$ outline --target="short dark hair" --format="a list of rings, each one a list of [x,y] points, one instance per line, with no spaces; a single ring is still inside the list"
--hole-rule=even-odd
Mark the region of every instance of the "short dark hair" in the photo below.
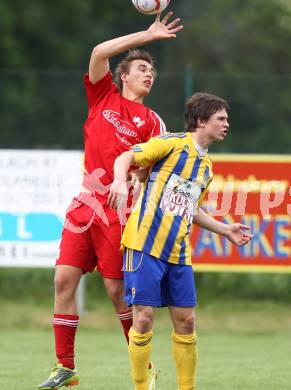
[[[128,52],[128,53],[121,61],[117,66],[114,73],[114,79],[120,91],[122,91],[122,87],[123,85],[121,79],[121,74],[124,73],[128,74],[129,72],[131,62],[135,60],[143,60],[149,63],[154,69],[154,73],[156,74],[156,71],[154,67],[154,61],[152,56],[146,51],[138,49],[133,49]]]
[[[198,125],[197,120],[207,121],[210,117],[218,111],[225,109],[228,113],[229,109],[229,106],[226,100],[216,96],[208,93],[199,92],[192,95],[192,96],[186,103],[185,117],[186,127],[185,132],[195,132]]]

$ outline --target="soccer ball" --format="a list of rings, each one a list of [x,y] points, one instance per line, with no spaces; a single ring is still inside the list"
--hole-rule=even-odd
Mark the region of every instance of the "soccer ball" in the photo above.
[[[166,9],[170,2],[170,0],[132,0],[133,5],[134,5],[137,10],[144,14],[151,15],[159,13]]]

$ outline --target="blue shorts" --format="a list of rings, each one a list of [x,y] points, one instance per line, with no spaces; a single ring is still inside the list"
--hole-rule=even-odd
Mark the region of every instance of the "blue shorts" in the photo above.
[[[194,307],[196,304],[196,295],[193,271],[191,265],[178,265],[162,261],[157,258],[142,252],[126,248],[124,252],[123,260],[124,282],[124,299],[129,306],[134,305],[140,305],[158,307],[164,306],[187,307]]]

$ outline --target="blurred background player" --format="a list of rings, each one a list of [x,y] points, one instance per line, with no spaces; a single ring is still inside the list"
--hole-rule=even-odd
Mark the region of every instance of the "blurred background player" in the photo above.
[[[145,390],[149,388],[147,370],[151,354],[151,345],[155,308],[167,305],[169,310],[174,329],[172,335],[173,354],[176,366],[179,390],[192,390],[196,389],[197,338],[195,328],[194,308],[196,304],[196,297],[191,258],[189,235],[192,222],[211,231],[222,235],[238,246],[247,244],[253,236],[245,231],[248,227],[239,223],[227,224],[217,221],[200,208],[201,199],[213,177],[211,161],[208,156],[208,146],[214,142],[224,140],[229,128],[228,117],[228,104],[221,98],[204,93],[197,93],[190,98],[186,107],[186,133],[160,135],[150,140],[146,143],[134,146],[131,151],[125,152],[116,159],[114,167],[114,179],[108,200],[111,207],[125,207],[128,193],[126,185],[127,174],[132,164],[142,167],[150,167],[151,171],[134,210],[128,220],[122,238],[122,245],[124,249],[125,295],[128,305],[133,306],[133,325],[129,333],[129,353],[135,390]]]
[[[85,168],[84,188],[78,197],[74,199],[67,213],[60,246],[60,253],[56,263],[55,280],[55,297],[53,325],[55,338],[55,347],[57,362],[48,379],[38,389],[52,389],[79,384],[79,374],[75,370],[74,353],[75,335],[79,321],[75,293],[82,274],[93,271],[96,267],[103,277],[105,288],[121,322],[125,336],[128,341],[128,332],[132,324],[132,312],[123,300],[123,286],[122,255],[119,251],[122,229],[118,214],[107,207],[107,198],[110,185],[113,179],[113,165],[115,158],[135,144],[145,142],[153,136],[165,132],[165,126],[157,114],[142,104],[144,98],[150,91],[155,78],[155,72],[151,56],[146,52],[136,50],[130,51],[128,55],[117,67],[116,72],[118,88],[113,82],[109,66],[109,58],[131,49],[159,40],[176,38],[176,33],[183,28],[179,23],[180,19],[171,20],[172,11],[161,20],[159,15],[147,30],[110,40],[96,46],[93,50],[89,65],[89,72],[84,79],[89,109],[88,116],[84,126]],[[148,373],[155,376],[153,366]]]

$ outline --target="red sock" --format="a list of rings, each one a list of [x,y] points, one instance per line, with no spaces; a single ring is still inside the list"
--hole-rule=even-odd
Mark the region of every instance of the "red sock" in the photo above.
[[[56,355],[58,359],[58,363],[60,363],[64,366],[71,369],[75,369],[74,358],[74,351],[75,337],[76,331],[79,321],[79,315],[72,315],[54,314],[53,325],[55,337],[55,347]]]
[[[130,329],[132,325],[132,309],[131,309],[126,312],[121,313],[117,313],[117,315],[120,321],[123,328],[124,334],[127,341],[127,343],[129,343],[129,339],[128,334]]]

